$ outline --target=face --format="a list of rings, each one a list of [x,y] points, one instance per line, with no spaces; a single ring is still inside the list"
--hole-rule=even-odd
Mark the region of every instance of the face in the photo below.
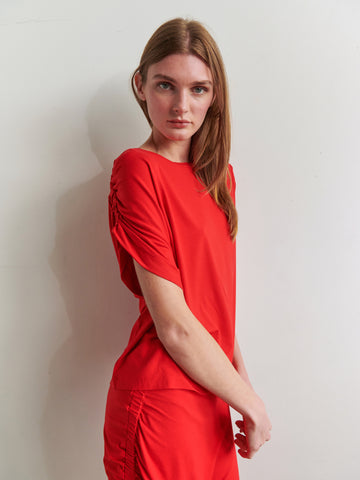
[[[159,62],[150,66],[147,73],[146,84],[142,83],[140,73],[135,78],[139,97],[146,102],[149,115],[153,125],[153,135],[172,141],[190,141],[191,137],[201,126],[213,99],[213,80],[210,70],[204,62],[194,55],[184,54],[174,54],[166,57]]]

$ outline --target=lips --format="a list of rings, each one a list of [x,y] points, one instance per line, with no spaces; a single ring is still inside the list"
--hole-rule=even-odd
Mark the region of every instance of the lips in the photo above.
[[[190,122],[190,121],[183,119],[172,119],[174,120],[169,120],[170,123],[180,123],[189,124]]]
[[[191,124],[191,122],[187,120],[181,119],[174,119],[172,120],[168,120],[168,124],[169,123],[173,126],[179,128],[183,128]]]

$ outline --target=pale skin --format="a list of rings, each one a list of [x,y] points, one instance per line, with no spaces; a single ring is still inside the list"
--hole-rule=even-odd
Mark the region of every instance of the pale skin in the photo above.
[[[188,162],[191,137],[200,127],[213,100],[213,85],[211,72],[203,62],[193,55],[177,55],[166,56],[162,61],[150,66],[148,70],[146,83],[144,84],[139,73],[135,76],[135,82],[139,98],[146,101],[149,114],[153,124],[152,132],[149,138],[141,147],[158,153],[176,162]]]
[[[154,323],[159,338],[167,352],[180,367],[195,381],[203,387],[223,400],[243,416],[243,420],[236,422],[240,432],[235,435],[235,440],[240,456],[251,459],[264,443],[270,439],[271,424],[262,401],[252,388],[237,341],[235,341],[233,364],[228,358],[217,342],[192,313],[187,304],[182,289],[173,283],[148,271],[134,260],[135,269],[143,295]],[[158,153],[176,162],[188,162],[191,137],[201,125],[214,97],[211,72],[201,60],[194,55],[168,55],[160,62],[149,67],[145,85],[139,74],[135,78],[139,97],[147,102],[149,114],[153,124],[151,136],[141,147]]]

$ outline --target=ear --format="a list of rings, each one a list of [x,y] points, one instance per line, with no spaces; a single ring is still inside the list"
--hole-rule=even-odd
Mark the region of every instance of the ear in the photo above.
[[[137,94],[140,100],[146,101],[145,95],[143,91],[143,86],[142,77],[139,71],[135,75],[134,79],[137,92]]]

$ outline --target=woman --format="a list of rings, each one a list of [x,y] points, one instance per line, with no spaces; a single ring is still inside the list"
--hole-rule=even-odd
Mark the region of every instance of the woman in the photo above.
[[[198,480],[239,479],[229,409],[229,405],[243,415],[235,441],[241,457],[250,458],[270,436],[271,425],[262,401],[252,389],[235,336],[235,237],[237,229],[237,216],[235,206],[235,181],[232,168],[229,164],[230,134],[228,95],[223,63],[216,42],[199,22],[175,19],[162,25],[149,40],[132,80],[134,93],[151,127],[151,135],[141,147],[126,150],[114,163],[110,186],[109,205],[110,227],[123,281],[139,299],[140,315],[134,326],[126,349],[115,365],[108,396],[104,431],[105,445],[104,465],[109,479]]]

